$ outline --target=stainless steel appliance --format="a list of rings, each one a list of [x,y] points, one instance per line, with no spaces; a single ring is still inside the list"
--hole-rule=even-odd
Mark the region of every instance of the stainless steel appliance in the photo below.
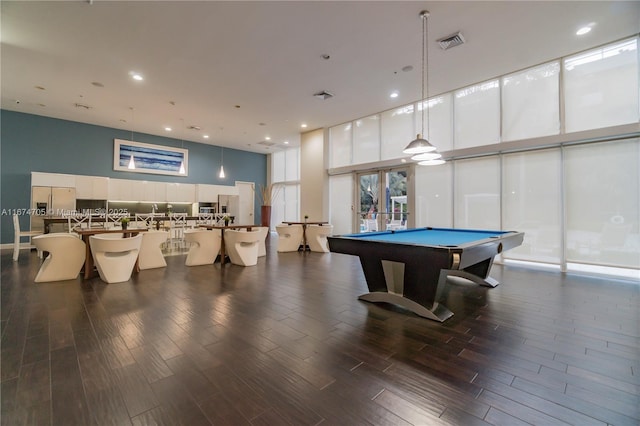
[[[76,192],[75,188],[57,187],[33,186],[31,197],[31,231],[44,231],[44,224],[43,220],[45,215],[50,216],[58,217],[62,216],[64,212],[76,210]]]

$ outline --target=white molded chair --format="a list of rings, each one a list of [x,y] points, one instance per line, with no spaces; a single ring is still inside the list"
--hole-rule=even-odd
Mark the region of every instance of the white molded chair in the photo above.
[[[220,230],[212,230],[188,229],[184,231],[184,240],[191,245],[185,262],[185,266],[192,266],[213,264],[220,250],[221,244],[221,234]]]
[[[276,230],[278,234],[278,252],[288,252],[297,251],[302,243],[303,237],[303,229],[302,225],[287,225],[284,224],[280,225],[276,225]]]
[[[42,235],[44,232],[34,231],[20,231],[19,217],[17,214],[13,214],[14,235],[13,258],[14,261],[17,261],[19,257],[20,246],[20,242],[22,237],[26,237],[30,238],[38,235]]]
[[[139,234],[133,237],[116,239],[106,238],[101,235],[90,236],[90,246],[95,264],[101,279],[108,283],[116,283],[130,280],[140,249],[143,236]]]
[[[85,244],[82,240],[71,234],[67,233],[52,233],[32,237],[32,241],[39,251],[49,253],[47,257],[42,264],[35,278],[34,282],[47,282],[68,280],[75,279],[78,275],[85,261],[86,253],[86,248]]]
[[[254,228],[260,232],[259,237],[260,237],[259,242],[258,257],[266,256],[266,239],[269,233],[269,228],[267,227],[255,227],[257,228]]]
[[[166,267],[166,261],[162,252],[161,247],[167,240],[169,233],[166,231],[149,230],[149,231],[141,233],[142,237],[142,242],[138,259],[139,268],[143,270],[155,268]]]
[[[308,244],[311,251],[316,252],[329,252],[327,237],[332,234],[333,229],[333,225],[308,225],[306,229],[307,244]]]
[[[226,251],[232,264],[243,266],[252,266],[256,265],[258,256],[260,239],[262,238],[262,231],[258,230],[247,231],[231,230],[225,230],[225,243]]]

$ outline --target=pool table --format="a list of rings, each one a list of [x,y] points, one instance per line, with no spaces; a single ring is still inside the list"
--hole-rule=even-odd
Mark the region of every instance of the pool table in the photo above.
[[[340,253],[359,256],[369,291],[358,298],[370,302],[385,302],[399,305],[421,316],[442,322],[454,314],[439,301],[448,276],[459,276],[481,285],[495,287],[499,283],[488,275],[495,256],[501,252],[521,245],[524,237],[523,232],[433,228],[423,228],[331,236],[327,237],[330,252]]]

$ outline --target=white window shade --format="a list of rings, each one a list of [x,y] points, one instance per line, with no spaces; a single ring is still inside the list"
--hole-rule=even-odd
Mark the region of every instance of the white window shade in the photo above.
[[[561,153],[559,148],[532,152],[508,154],[503,157],[502,206],[503,229],[524,232],[524,241],[522,245],[504,253],[503,258],[557,264],[562,262],[562,216],[561,201],[562,197]]]
[[[559,87],[560,62],[553,62],[519,72],[502,78],[502,140],[507,141],[538,137],[559,134],[560,128]]]
[[[454,192],[454,227],[459,228],[493,230],[501,230],[500,209],[500,162],[498,157],[481,158],[457,161],[455,165]]]
[[[367,117],[354,121],[353,148],[353,163],[356,164],[368,163],[380,160],[380,115],[375,115]]]
[[[455,132],[454,147],[458,149],[491,144],[500,142],[500,85],[498,80],[493,80],[462,89],[455,92],[454,98]]]
[[[415,194],[416,192],[415,227],[453,227],[453,191],[452,184],[453,162],[448,162],[443,165],[436,167],[416,167],[415,171],[416,187]]]
[[[636,139],[623,141],[593,144],[565,148],[565,166],[567,230],[567,261],[572,262],[632,268],[640,268],[640,232],[638,226],[640,219],[640,141]]]
[[[352,162],[352,158],[351,154],[352,150],[352,123],[348,123],[332,127],[329,129],[330,144],[330,167],[335,168],[350,165]]]
[[[619,43],[613,44],[566,58],[564,64],[565,132],[573,132],[638,122],[640,117],[639,102],[637,37]]]
[[[408,105],[385,112],[381,114],[381,126],[382,130],[381,143],[381,159],[384,160],[408,157],[402,152],[404,148],[409,142],[415,138],[414,123],[414,105]]]

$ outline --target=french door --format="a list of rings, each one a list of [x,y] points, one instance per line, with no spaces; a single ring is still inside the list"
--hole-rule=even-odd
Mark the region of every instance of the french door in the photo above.
[[[408,181],[409,171],[407,167],[363,172],[356,174],[357,209],[356,218],[357,225],[356,229],[360,232],[371,232],[398,229],[406,229],[409,216],[408,191]]]

